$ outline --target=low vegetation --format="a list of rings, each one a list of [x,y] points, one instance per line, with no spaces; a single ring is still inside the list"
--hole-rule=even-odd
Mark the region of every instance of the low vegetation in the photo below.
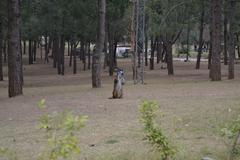
[[[164,134],[161,128],[156,125],[154,121],[157,115],[157,110],[158,112],[159,107],[155,102],[145,101],[141,104],[139,110],[141,114],[140,117],[140,121],[143,125],[144,126],[144,130],[146,137],[146,138],[152,145],[154,149],[155,150],[159,152],[162,159],[165,160],[169,159],[170,157],[174,155],[175,151],[174,149],[169,142],[168,138]]]

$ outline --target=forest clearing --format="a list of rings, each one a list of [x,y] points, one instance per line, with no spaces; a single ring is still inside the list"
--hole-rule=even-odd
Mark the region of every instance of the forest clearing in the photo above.
[[[240,155],[240,12],[240,1],[236,0],[0,0],[0,160],[240,160]]]
[[[239,75],[234,81],[227,80],[226,72],[226,67],[223,67],[223,80],[217,83],[211,82],[208,77],[207,63],[203,63],[202,69],[195,71],[194,66],[195,62],[186,62],[174,61],[176,72],[175,76],[168,76],[165,70],[160,69],[160,65],[156,66],[156,70],[152,71],[147,71],[146,77],[146,85],[133,85],[130,68],[131,64],[130,59],[120,59],[118,62],[120,67],[124,69],[126,73],[126,83],[124,87],[124,95],[123,99],[116,100],[110,99],[113,85],[113,78],[107,75],[107,71],[103,72],[103,87],[100,89],[91,89],[89,82],[91,78],[90,72],[86,71],[82,71],[75,75],[67,74],[64,76],[54,76],[55,70],[51,68],[51,65],[41,64],[36,64],[30,67],[26,65],[24,71],[25,79],[24,95],[13,99],[8,99],[5,94],[7,88],[4,88],[6,81],[1,82],[0,97],[1,102],[0,109],[0,144],[13,149],[20,155],[19,159],[23,159],[28,160],[36,158],[44,140],[43,132],[38,129],[39,118],[42,113],[37,106],[37,102],[42,99],[46,99],[47,111],[50,112],[56,111],[71,110],[76,114],[85,115],[89,116],[86,126],[82,129],[78,135],[81,148],[81,159],[93,160],[104,159],[148,159],[147,156],[154,158],[154,154],[149,151],[150,147],[143,139],[142,127],[139,123],[139,118],[138,107],[142,100],[155,100],[160,106],[161,113],[165,115],[161,120],[164,130],[173,143],[180,151],[179,158],[192,160],[201,158],[207,156],[220,160],[225,160],[228,154],[223,139],[220,135],[220,127],[225,123],[229,121],[240,112],[240,79]],[[240,66],[236,65],[238,76]],[[78,67],[83,67],[80,63]]]

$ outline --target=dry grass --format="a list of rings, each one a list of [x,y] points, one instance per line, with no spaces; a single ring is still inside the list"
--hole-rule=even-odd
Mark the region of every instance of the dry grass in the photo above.
[[[90,84],[91,76],[90,71],[81,71],[76,75],[71,75],[71,69],[67,66],[65,76],[56,76],[56,70],[51,67],[51,64],[35,64],[30,67],[24,66],[25,81],[24,96],[11,99],[7,99],[7,81],[0,82],[0,146],[12,148],[18,152],[20,159],[24,160],[28,160],[36,158],[44,141],[43,133],[37,129],[38,119],[41,114],[36,105],[40,99],[45,98],[46,100],[49,112],[70,109],[74,111],[74,113],[89,116],[89,120],[86,127],[79,134],[82,151],[80,159],[89,160],[112,160],[157,159],[158,155],[149,152],[150,146],[143,141],[143,134],[138,121],[138,104],[144,99],[157,101],[161,107],[161,112],[165,115],[160,121],[166,133],[178,149],[177,159],[191,160],[198,159],[204,155],[208,155],[219,160],[225,160],[227,156],[227,150],[219,134],[219,125],[226,123],[240,112],[240,66],[236,66],[237,74],[236,80],[230,81],[226,79],[227,68],[223,66],[223,81],[219,82],[211,82],[208,78],[208,71],[205,63],[200,71],[194,70],[194,63],[175,62],[175,76],[168,76],[165,70],[160,70],[160,65],[156,65],[156,70],[146,72],[145,76],[147,85],[133,85],[131,79],[131,73],[129,60],[120,60],[118,65],[123,67],[127,72],[127,77],[128,81],[124,88],[124,98],[119,100],[107,99],[111,96],[112,88],[112,77],[107,77],[107,69],[103,75],[103,88],[99,89],[92,89]],[[83,66],[79,64],[79,70]]]

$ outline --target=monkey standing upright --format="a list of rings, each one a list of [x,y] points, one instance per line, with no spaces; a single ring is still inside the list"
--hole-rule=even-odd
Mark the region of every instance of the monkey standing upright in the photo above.
[[[125,83],[124,74],[123,70],[119,69],[117,72],[117,74],[114,80],[114,84],[113,93],[112,92],[113,96],[113,100],[114,99],[120,98],[119,99],[123,97],[123,86]]]

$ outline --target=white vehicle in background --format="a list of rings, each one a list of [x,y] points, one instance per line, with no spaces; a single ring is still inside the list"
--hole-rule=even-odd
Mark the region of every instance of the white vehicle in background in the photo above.
[[[120,45],[122,46],[118,45],[116,51],[116,56],[119,58],[125,58],[129,57],[129,52],[131,48],[130,46],[124,46]]]

